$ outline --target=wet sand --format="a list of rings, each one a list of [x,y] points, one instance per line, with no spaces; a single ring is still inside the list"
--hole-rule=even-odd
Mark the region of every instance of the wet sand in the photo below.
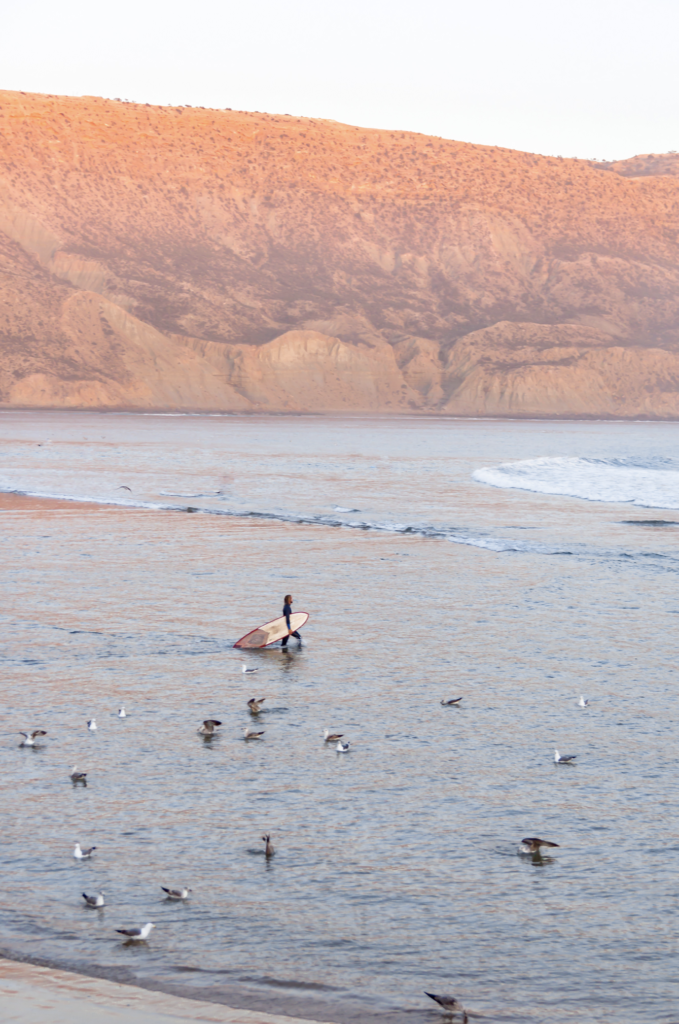
[[[124,1024],[170,1024],[179,1021],[204,1021],[222,1024],[311,1024],[302,1019],[232,1008],[217,1004],[174,996],[68,972],[0,958],[0,1000],[3,1024]]]

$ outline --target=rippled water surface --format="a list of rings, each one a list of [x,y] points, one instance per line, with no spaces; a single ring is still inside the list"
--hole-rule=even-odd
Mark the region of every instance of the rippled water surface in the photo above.
[[[3,822],[0,946],[4,951],[200,997],[338,1022],[433,1022],[441,1015],[423,991],[449,991],[490,1022],[677,1022],[678,1016],[677,650],[679,545],[678,424],[526,423],[5,413],[0,415],[2,710],[0,752]],[[257,674],[244,677],[234,639],[277,614],[288,591],[310,616],[303,649],[246,653]],[[245,743],[246,700],[264,694],[263,740]],[[516,854],[519,839],[537,834],[560,845],[540,862]],[[147,945],[125,947],[114,929],[156,923]],[[18,730],[41,727],[49,732],[40,749],[18,749]],[[344,733],[352,749],[344,756],[322,742],[324,726]],[[165,902],[160,885],[183,885],[194,890],[186,904]],[[209,716],[222,720],[220,736],[205,742],[195,730]],[[98,847],[93,861],[77,864],[70,855],[75,841]],[[81,892],[105,892],[105,910],[87,910]],[[68,770],[75,763],[88,773],[88,787],[72,787]],[[554,748],[579,755],[575,766],[553,764]],[[262,832],[271,832],[277,854],[265,861]],[[459,709],[439,705],[449,696],[463,696]]]

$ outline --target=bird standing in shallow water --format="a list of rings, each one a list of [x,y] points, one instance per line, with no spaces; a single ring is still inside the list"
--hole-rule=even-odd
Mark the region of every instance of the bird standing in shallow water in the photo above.
[[[21,747],[28,746],[34,746],[37,738],[47,735],[46,731],[39,729],[33,731],[30,733],[22,732],[18,733],[23,736],[24,740],[20,744]]]
[[[268,858],[274,855],[275,851],[273,845],[270,840],[270,835],[266,834],[262,836],[262,839],[265,843],[265,848],[264,852],[266,857]]]
[[[179,888],[181,889],[167,888],[161,885],[161,889],[167,894],[167,899],[182,900],[187,899],[192,890],[186,887]]]
[[[247,740],[260,739],[264,735],[264,731],[258,731],[254,730],[249,727],[245,727],[243,731],[244,731],[244,739]]]
[[[76,860],[90,859],[96,849],[96,846],[83,850],[81,847],[80,843],[76,842],[75,845],[73,856]]]
[[[558,848],[558,844],[538,838],[531,837],[533,838],[524,838],[519,846],[518,851],[521,854],[535,854],[540,855],[540,847]]]
[[[204,720],[202,724],[197,730],[199,734],[209,738],[216,734],[216,730],[222,723],[218,720],[211,720]]]
[[[462,1004],[455,998],[451,996],[434,994],[425,992],[428,997],[436,1002],[448,1013],[461,1015],[463,1023],[464,1024],[468,1021],[468,1016]]]
[[[81,893],[88,907],[97,908],[102,908],[105,904],[104,897],[104,893],[100,892],[99,894],[90,896],[85,893]]]
[[[555,749],[554,762],[557,763],[569,763],[574,761],[577,755],[561,755],[558,750]]]
[[[117,932],[125,936],[130,941],[145,941],[149,935],[151,930],[156,926],[152,923],[148,921],[142,928],[124,929],[116,929]]]

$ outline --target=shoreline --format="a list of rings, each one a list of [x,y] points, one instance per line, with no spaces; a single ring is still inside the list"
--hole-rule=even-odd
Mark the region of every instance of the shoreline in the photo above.
[[[174,1024],[178,1021],[205,1021],[217,1024],[324,1024],[320,1022],[257,1010],[239,1009],[222,1004],[168,993],[124,982],[113,981],[68,970],[40,965],[24,959],[10,959],[4,951],[0,955],[0,998],[3,1008],[3,1020],[10,1024],[91,1024],[95,1013],[97,1024],[137,1024],[142,1018],[145,1024]]]

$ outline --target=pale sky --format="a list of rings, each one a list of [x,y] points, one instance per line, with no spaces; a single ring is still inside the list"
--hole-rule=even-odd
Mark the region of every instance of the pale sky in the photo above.
[[[116,97],[142,102],[253,110],[328,118],[368,127],[410,130],[449,138],[555,155],[614,160],[638,153],[679,150],[679,0],[345,0],[331,4],[318,0],[192,0],[117,0],[107,3],[79,0],[1,0],[0,88],[48,93]]]

